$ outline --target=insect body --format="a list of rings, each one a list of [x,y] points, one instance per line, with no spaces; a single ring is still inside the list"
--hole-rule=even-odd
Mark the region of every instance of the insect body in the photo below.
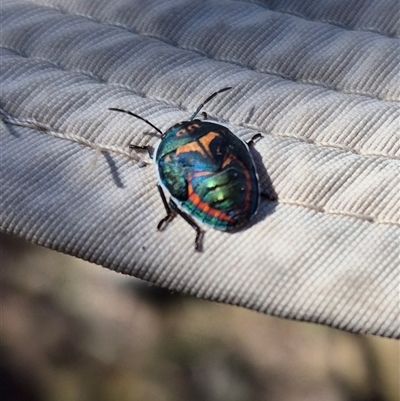
[[[224,126],[208,121],[193,120],[179,123],[169,129],[160,143],[155,154],[155,161],[157,165],[160,181],[174,199],[191,215],[215,228],[226,231],[237,228],[248,222],[257,211],[259,200],[259,193],[258,182],[252,158],[246,144],[237,137]]]
[[[228,231],[234,230],[244,225],[256,214],[260,199],[258,179],[252,157],[249,151],[248,145],[236,136],[226,127],[211,121],[194,119],[203,106],[218,94],[231,88],[225,88],[210,96],[196,111],[188,121],[179,122],[170,128],[164,133],[148,121],[133,113],[114,108],[109,110],[125,112],[138,118],[149,124],[161,134],[161,139],[153,154],[149,147],[145,147],[156,163],[159,181],[158,187],[167,215],[158,225],[158,229],[163,229],[172,219],[177,214],[181,215],[197,232],[195,246],[197,250],[201,250],[201,240],[203,232],[191,216],[219,230]],[[163,189],[166,189],[170,196],[168,203]],[[134,144],[131,148],[138,148]]]

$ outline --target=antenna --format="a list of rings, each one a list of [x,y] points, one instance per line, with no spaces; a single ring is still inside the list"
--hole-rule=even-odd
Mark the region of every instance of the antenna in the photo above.
[[[109,110],[114,111],[122,112],[130,115],[139,119],[143,121],[149,125],[158,132],[161,136],[162,137],[164,136],[163,132],[158,128],[146,119],[132,112],[117,108],[109,108]]]
[[[210,96],[199,106],[191,117],[189,121],[192,121],[195,117],[200,111],[204,106],[206,104],[210,101],[218,94],[226,91],[232,89],[232,87],[228,87],[221,89]]]

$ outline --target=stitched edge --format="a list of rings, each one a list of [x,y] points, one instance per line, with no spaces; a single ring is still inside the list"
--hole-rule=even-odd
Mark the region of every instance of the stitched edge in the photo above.
[[[303,84],[325,88],[325,89],[344,94],[349,94],[356,95],[391,103],[399,103],[400,99],[387,99],[361,91],[347,91],[341,90],[324,82],[320,82],[316,80],[295,79],[278,71],[257,69],[238,61],[220,58],[216,58],[198,49],[187,47],[179,46],[175,43],[159,36],[139,32],[133,28],[120,24],[113,24],[99,20],[87,14],[77,13],[72,14],[60,8],[33,4],[37,7],[43,8],[55,11],[61,14],[72,16],[78,16],[89,20],[95,23],[122,29],[127,32],[132,33],[137,35],[154,39],[176,48],[192,52],[212,60],[217,61],[224,62],[242,67],[243,68],[251,71],[255,71],[263,74],[277,76],[283,79],[294,82],[299,82]]]
[[[264,134],[287,139],[293,139],[313,146],[331,149],[330,148],[364,157],[373,158],[382,158],[390,160],[400,160],[400,157],[388,155],[383,153],[375,152],[365,152],[334,143],[314,140],[287,133],[267,132],[253,125],[242,122],[239,125],[226,120],[233,125],[250,129],[254,131],[262,131]],[[149,97],[145,92],[137,91],[126,85],[107,81],[90,72],[76,69],[77,70],[69,70],[47,59],[38,57],[34,57],[22,53],[17,50],[10,47],[2,46],[1,48],[9,51],[21,57],[31,60],[43,62],[47,63],[60,71],[64,71],[76,73],[86,76],[102,84],[118,87],[133,93],[136,96],[152,100],[178,109],[182,111],[189,112],[189,110],[172,102],[169,102],[163,99]]]
[[[68,133],[67,132],[63,133],[55,130],[50,126],[46,124],[39,122],[34,119],[28,120],[21,120],[17,118],[12,116],[3,110],[0,109],[0,114],[4,123],[16,126],[33,129],[43,133],[46,133],[54,137],[70,141],[93,149],[97,151],[107,151],[120,154],[136,161],[140,163],[141,159],[135,153],[126,151],[119,147],[90,141],[80,136]]]
[[[57,132],[48,125],[32,120],[19,120],[5,112],[0,110],[3,122],[7,124],[18,126],[26,128],[34,129],[40,132],[46,133],[54,137],[74,142],[93,149],[97,151],[107,151],[120,154],[143,164],[143,161],[135,153],[131,153],[122,149],[119,147],[106,145],[99,143],[92,142],[81,137],[72,134]],[[315,212],[330,215],[339,215],[344,216],[378,225],[388,225],[400,227],[400,223],[396,221],[375,219],[371,216],[335,210],[331,210],[315,205],[283,198],[284,199],[279,198],[279,203],[300,207],[315,211]]]

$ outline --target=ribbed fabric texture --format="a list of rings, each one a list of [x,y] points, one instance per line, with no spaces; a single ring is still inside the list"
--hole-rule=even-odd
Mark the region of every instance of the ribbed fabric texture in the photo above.
[[[3,118],[1,129],[1,229],[31,241],[173,289],[211,300],[239,305],[282,317],[316,322],[351,331],[400,338],[400,239],[399,30],[398,4],[391,0],[228,1],[158,0],[40,0],[28,2],[3,0],[1,12],[1,107]],[[154,164],[143,165],[148,155],[129,150],[129,143],[154,146],[158,139],[142,121],[107,109],[116,106],[144,116],[163,131],[178,121],[187,119],[200,103],[213,92],[227,86],[234,87],[206,105],[205,110],[214,119],[222,122],[245,141],[260,131],[263,135],[252,151],[257,164],[262,191],[275,190],[278,202],[262,200],[259,213],[247,228],[231,235],[205,227],[204,253],[194,252],[194,230],[178,217],[162,233],[155,227],[165,213],[156,186],[157,178]]]

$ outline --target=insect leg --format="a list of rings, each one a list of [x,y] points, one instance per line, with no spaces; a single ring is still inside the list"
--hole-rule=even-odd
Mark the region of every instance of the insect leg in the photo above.
[[[168,224],[176,215],[175,211],[171,208],[167,201],[164,193],[160,185],[159,184],[157,185],[163,204],[167,214],[167,216],[165,217],[158,223],[157,228],[160,231],[164,229]]]
[[[143,146],[131,144],[129,146],[130,149],[135,149],[146,150],[148,153],[150,158],[153,159],[154,149],[150,146]]]
[[[192,228],[196,230],[195,246],[195,250],[201,252],[202,250],[202,240],[204,233],[194,220],[188,215],[179,209],[175,202],[171,199],[169,203],[170,207],[173,211],[181,216]]]
[[[260,196],[268,201],[274,202],[278,200],[278,198],[276,194],[271,192],[262,192],[261,191]]]
[[[258,133],[254,135],[247,143],[248,146],[253,146],[257,141],[263,137],[261,133]]]

